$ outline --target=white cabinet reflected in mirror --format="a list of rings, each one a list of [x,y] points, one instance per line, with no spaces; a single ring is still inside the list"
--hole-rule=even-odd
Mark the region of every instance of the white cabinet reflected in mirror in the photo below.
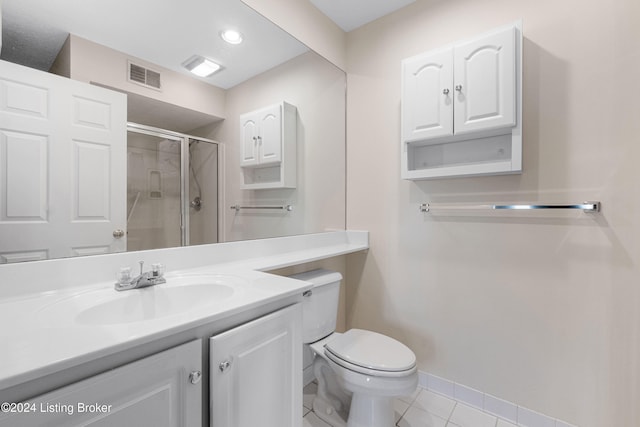
[[[0,123],[0,264],[33,260],[303,234],[345,228],[345,73],[237,0],[192,0],[155,9],[153,1],[97,0],[90,4],[64,0],[3,0],[1,71],[17,64],[41,70],[40,76],[61,75],[76,83],[126,99],[126,111],[118,116],[116,107],[90,110],[83,115],[100,119],[109,115],[111,137],[97,131],[97,140],[86,133],[96,127],[85,122],[79,135],[51,138],[41,127],[43,120],[33,115],[27,124],[3,102]],[[282,101],[296,106],[296,188],[242,189],[240,115]],[[194,76],[181,64],[196,54],[221,64],[221,69],[208,78]],[[76,120],[58,118],[59,111],[77,111],[58,104],[50,88],[41,93],[29,92],[53,120]],[[244,43],[232,45],[223,41],[218,33],[228,27],[241,31]],[[294,210],[228,209],[235,205],[250,206],[292,205]],[[2,98],[15,91],[15,79],[2,75]],[[43,232],[58,214],[64,226],[56,225]],[[55,190],[55,182],[64,182],[63,190]],[[19,121],[20,129],[7,130]]]

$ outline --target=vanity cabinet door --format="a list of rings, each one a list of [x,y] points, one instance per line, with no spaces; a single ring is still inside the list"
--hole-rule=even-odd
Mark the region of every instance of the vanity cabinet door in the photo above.
[[[62,426],[139,426],[170,427],[200,427],[202,423],[202,383],[200,374],[202,370],[202,340],[196,340],[54,391],[28,401],[28,412],[16,413],[0,412],[0,427]]]
[[[301,304],[296,304],[213,337],[210,340],[210,419],[212,427],[290,427],[299,426],[302,420],[302,373]]]
[[[456,45],[454,57],[455,95],[454,119],[455,123],[455,132],[459,134],[481,130],[487,130],[513,127],[516,123],[516,30],[514,26],[477,39]]]

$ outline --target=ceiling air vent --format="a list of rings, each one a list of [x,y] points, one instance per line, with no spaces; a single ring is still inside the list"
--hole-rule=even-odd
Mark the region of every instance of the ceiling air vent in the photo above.
[[[128,62],[128,81],[139,84],[153,89],[160,90],[161,88],[161,77],[160,73],[154,70],[149,69],[131,62]]]

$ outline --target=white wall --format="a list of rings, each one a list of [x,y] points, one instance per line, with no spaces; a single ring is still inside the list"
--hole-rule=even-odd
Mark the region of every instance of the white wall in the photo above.
[[[371,231],[371,248],[368,254],[351,255],[348,260],[347,325],[385,332],[407,343],[416,353],[420,369],[584,427],[640,425],[640,251],[640,171],[637,164],[640,153],[640,84],[640,4],[635,0],[594,1],[508,0],[420,0],[416,3],[348,34],[347,171],[347,228]],[[524,172],[520,175],[411,182],[399,180],[400,60],[520,19],[524,22]],[[423,214],[417,211],[420,202],[538,201],[547,202],[603,201],[603,212],[592,217],[581,212],[481,213],[469,215]]]

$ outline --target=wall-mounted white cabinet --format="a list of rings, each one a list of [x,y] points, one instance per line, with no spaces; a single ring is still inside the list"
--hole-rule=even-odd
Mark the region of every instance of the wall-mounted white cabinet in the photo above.
[[[302,419],[302,365],[301,304],[296,304],[210,338],[210,399],[211,403],[210,426],[220,426],[249,427],[257,426],[268,427],[298,427]]]
[[[81,381],[29,400],[21,406],[21,410],[0,412],[0,426],[74,426],[78,425],[105,426],[149,426],[202,427],[202,339],[190,342]]]
[[[296,188],[296,156],[297,134],[297,111],[296,106],[283,102],[240,115],[240,127],[241,155],[240,164],[242,172],[241,189],[292,188]]]
[[[402,113],[401,127],[402,150],[402,179],[420,179],[472,175],[513,173],[521,171],[522,139],[521,135],[522,35],[520,22],[469,40],[459,42],[447,47],[431,51],[406,59],[402,63]]]

